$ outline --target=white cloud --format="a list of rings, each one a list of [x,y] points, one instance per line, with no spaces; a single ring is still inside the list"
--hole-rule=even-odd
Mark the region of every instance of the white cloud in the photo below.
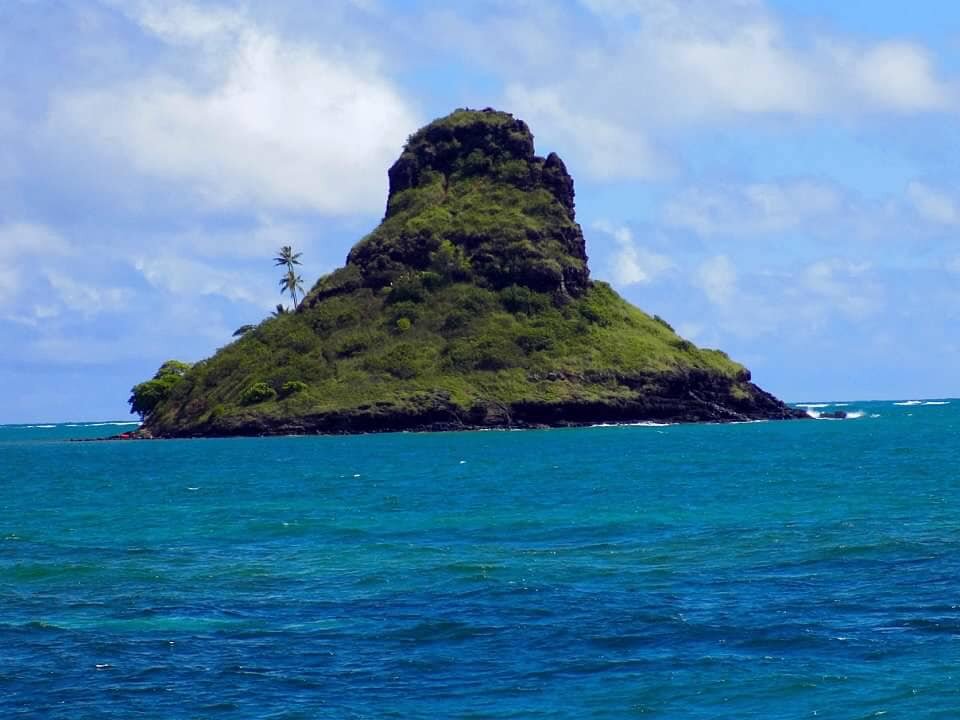
[[[669,164],[653,146],[643,132],[629,129],[596,113],[592,114],[569,107],[556,90],[548,88],[529,89],[519,85],[509,85],[506,91],[506,106],[536,129],[563,147],[573,147],[576,163],[593,177],[604,180],[627,179],[651,179],[662,175],[669,170]],[[584,138],[589,138],[589,152],[582,147]]]
[[[726,113],[855,114],[871,109],[899,112],[917,112],[948,109],[954,105],[953,89],[940,79],[925,47],[899,40],[868,44],[822,33],[810,35],[802,46],[798,34],[788,35],[781,19],[760,0],[637,0],[622,2],[587,0],[583,3],[620,35],[626,34],[630,41],[618,43],[614,51],[620,59],[632,61],[641,73],[665,78],[658,90],[667,90],[671,110],[694,114],[721,115]],[[627,18],[637,21],[633,26],[623,21]],[[647,68],[635,63],[647,59]]]
[[[58,317],[61,313],[61,309],[59,305],[55,304],[41,303],[16,312],[7,313],[3,315],[3,319],[22,325],[35,328],[46,322]]]
[[[386,187],[385,168],[396,158],[407,135],[420,124],[409,102],[382,72],[373,53],[287,41],[240,13],[183,4],[151,5],[138,17],[143,28],[166,44],[171,55],[179,59],[178,70],[158,71],[129,84],[63,93],[52,100],[50,131],[73,142],[87,142],[140,173],[183,185],[210,207],[307,209],[328,213],[373,212],[384,204]]]
[[[308,251],[314,246],[317,235],[323,235],[316,228],[291,222],[278,221],[268,218],[260,218],[254,225],[235,230],[226,230],[198,225],[183,231],[156,237],[154,242],[179,254],[212,258],[245,259],[258,257],[267,261],[281,246],[290,245],[300,251]]]
[[[105,286],[97,286],[76,280],[65,273],[57,270],[47,270],[44,274],[50,286],[65,307],[86,317],[92,316],[102,312],[119,310],[128,304],[133,295],[130,289]],[[36,318],[41,319],[52,317],[57,314],[56,308],[48,305],[34,306],[33,313]]]
[[[841,69],[852,71],[850,79],[852,88],[877,107],[895,111],[918,112],[950,109],[954,104],[954,93],[944,84],[938,80],[929,55],[923,48],[903,42],[887,42],[864,50],[849,63],[842,60],[838,63]],[[838,55],[849,56],[854,54],[846,50]]]
[[[621,285],[642,284],[648,284],[665,272],[673,267],[672,261],[667,257],[630,244],[622,247],[615,259],[616,264],[613,270],[614,281]]]
[[[667,256],[653,252],[637,245],[630,229],[625,226],[616,226],[604,221],[599,221],[592,227],[613,237],[618,247],[610,262],[610,271],[616,285],[625,286],[649,283],[674,267],[673,261]]]
[[[733,234],[739,235],[772,233],[796,227],[807,221],[833,213],[841,207],[841,195],[831,187],[809,181],[794,181],[782,183],[757,183],[740,186],[727,186],[716,188],[689,188],[664,206],[664,222],[671,226],[691,230],[702,235]]]
[[[866,43],[857,38],[813,30],[796,30],[764,2],[744,0],[581,0],[582,12],[592,13],[595,23],[583,22],[579,12],[559,11],[554,3],[532,0],[521,4],[489,3],[485,15],[471,27],[448,19],[433,32],[456,39],[466,57],[488,63],[509,81],[504,102],[523,117],[537,118],[536,127],[554,145],[562,142],[575,164],[596,179],[653,177],[670,171],[672,164],[663,149],[681,129],[751,117],[856,118],[873,113],[913,113],[947,111],[958,107],[955,84],[943,78],[929,52],[920,44],[898,41]],[[541,50],[544,25],[552,32],[552,45]]]
[[[358,10],[373,15],[382,15],[385,10],[381,0],[347,0],[348,3]]]
[[[35,268],[38,263],[47,263],[54,259],[72,253],[69,244],[57,233],[42,225],[23,222],[14,222],[0,225],[0,306],[6,306],[14,303],[27,284],[34,284],[37,273]]]
[[[134,8],[133,17],[145,28],[165,41],[173,43],[191,43],[215,40],[227,33],[240,33],[244,30],[245,22],[242,14],[230,8],[213,6],[201,7],[183,2],[142,2]]]
[[[838,319],[858,325],[879,317],[886,302],[884,288],[871,264],[833,258],[826,258],[786,271],[740,270],[728,256],[718,255],[706,259],[698,265],[691,277],[691,283],[703,292],[709,304],[703,307],[695,325],[682,326],[685,333],[709,327],[712,341],[723,343],[723,333],[744,339],[766,336],[788,337],[793,341],[818,336],[829,323]]]
[[[671,101],[687,114],[695,116],[719,113],[809,113],[817,110],[821,91],[815,70],[803,62],[803,57],[787,49],[781,27],[765,16],[749,17],[741,24],[720,23],[715,28],[694,30],[681,15],[664,22],[653,22],[648,39],[656,39],[652,50],[654,63],[668,76],[671,86]]]
[[[262,287],[262,283],[250,282],[250,278],[239,271],[220,269],[209,264],[172,254],[162,254],[157,256],[137,258],[135,266],[151,286],[177,296],[192,296],[215,295],[234,301],[246,302],[264,308],[270,308],[278,302],[279,295],[272,288]]]
[[[702,323],[684,322],[679,324],[676,330],[677,334],[684,338],[691,340],[695,340],[704,333],[705,328]]]
[[[719,255],[704,261],[696,271],[695,282],[703,291],[711,302],[716,305],[724,306],[730,303],[737,291],[737,275],[735,267],[727,256]]]
[[[0,260],[10,263],[19,258],[30,255],[35,256],[52,256],[69,254],[71,250],[69,245],[65,239],[53,230],[43,225],[25,222],[12,222],[0,226]]]
[[[936,189],[919,182],[910,182],[907,188],[907,196],[920,216],[933,223],[945,225],[956,225],[960,220],[960,210],[952,197]]]
[[[122,311],[134,297],[132,290],[113,286],[108,282],[99,282],[98,271],[104,259],[100,251],[88,248],[82,253],[78,250],[76,241],[71,242],[50,227],[32,223],[16,222],[0,226],[0,316],[3,320],[34,328],[49,326],[56,320],[69,316],[86,320],[104,312]]]
[[[836,259],[827,259],[812,263],[804,271],[802,276],[803,288],[829,302],[827,308],[835,309],[855,320],[860,320],[878,311],[882,303],[882,293],[880,287],[869,279],[867,274],[871,267],[869,263],[857,263]]]

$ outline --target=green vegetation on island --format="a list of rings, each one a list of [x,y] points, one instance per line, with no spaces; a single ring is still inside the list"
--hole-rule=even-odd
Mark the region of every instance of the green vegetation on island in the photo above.
[[[281,287],[293,297],[293,310],[274,314],[207,359],[175,375],[162,374],[134,389],[131,406],[146,417],[145,432],[158,436],[175,436],[577,424],[585,422],[655,420],[725,420],[794,416],[794,412],[751,383],[748,371],[719,351],[700,349],[677,335],[667,323],[628,304],[606,283],[590,280],[582,232],[575,221],[573,182],[559,156],[536,157],[531,133],[524,123],[503,112],[460,110],[414,133],[389,173],[390,191],[384,221],[351,250],[345,266],[318,280],[310,292],[299,300],[298,255],[286,246],[274,261],[286,271]]]

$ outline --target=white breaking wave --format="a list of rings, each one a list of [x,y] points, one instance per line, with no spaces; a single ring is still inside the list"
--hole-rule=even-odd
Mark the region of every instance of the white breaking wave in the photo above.
[[[912,406],[921,405],[924,403],[919,400],[908,400],[910,401],[895,402],[894,405],[901,406]]]
[[[672,423],[658,423],[650,421],[641,421],[643,422],[627,423],[600,423],[591,425],[587,427],[594,428],[626,427],[667,427],[672,425]]]
[[[863,418],[866,414],[865,412],[859,410],[846,413],[845,417],[841,418],[829,417],[824,417],[823,413],[813,410],[808,409],[807,413],[811,418],[827,420],[850,420]],[[879,417],[879,415],[873,415],[870,417]]]
[[[811,409],[825,408],[830,406],[830,403],[796,403],[797,407]]]
[[[932,406],[947,405],[951,403],[948,401],[928,401],[923,403],[923,405],[928,406],[934,405]]]

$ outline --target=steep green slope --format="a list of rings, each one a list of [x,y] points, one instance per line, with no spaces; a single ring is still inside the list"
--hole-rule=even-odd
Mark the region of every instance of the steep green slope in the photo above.
[[[390,192],[384,221],[352,249],[344,267],[319,280],[296,313],[270,318],[212,357],[193,366],[147,418],[145,431],[158,436],[360,431],[652,420],[682,421],[790,417],[796,413],[749,382],[749,372],[719,351],[701,350],[676,335],[666,323],[629,305],[604,283],[590,280],[582,233],[575,221],[572,180],[558,156],[536,157],[531,133],[524,123],[502,112],[460,110],[417,131],[389,172]]]

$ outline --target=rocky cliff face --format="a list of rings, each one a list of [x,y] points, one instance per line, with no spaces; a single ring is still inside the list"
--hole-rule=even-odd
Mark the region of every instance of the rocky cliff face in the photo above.
[[[431,173],[440,173],[447,179],[491,174],[512,162],[519,163],[511,174],[503,174],[502,180],[526,192],[541,187],[548,189],[566,210],[571,220],[575,216],[573,181],[559,157],[553,152],[545,159],[535,155],[533,135],[526,123],[507,114],[488,108],[481,111],[462,110],[430,124],[411,137],[401,156],[388,171],[390,185],[386,217],[391,214],[391,204],[402,192],[428,184]]]
[[[345,266],[319,280],[296,313],[268,319],[209,359],[194,365],[148,417],[144,432],[162,437],[182,436],[550,426],[650,420],[677,422],[789,418],[802,416],[750,382],[749,372],[719,351],[700,349],[675,334],[668,324],[629,305],[604,283],[590,279],[583,235],[575,217],[574,182],[558,155],[537,156],[528,126],[507,113],[488,110],[458,110],[415,133],[389,171],[390,189],[384,220],[351,250]]]
[[[560,157],[552,153],[545,158],[535,155],[533,137],[526,123],[507,114],[489,109],[481,111],[462,110],[436,121],[414,134],[389,172],[390,188],[384,222],[348,254],[346,272],[357,271],[356,284],[376,289],[390,284],[406,273],[429,270],[432,255],[448,242],[462,259],[470,280],[496,289],[515,284],[562,297],[580,296],[588,286],[589,274],[583,234],[575,219],[573,180]],[[332,293],[318,290],[324,298]]]

